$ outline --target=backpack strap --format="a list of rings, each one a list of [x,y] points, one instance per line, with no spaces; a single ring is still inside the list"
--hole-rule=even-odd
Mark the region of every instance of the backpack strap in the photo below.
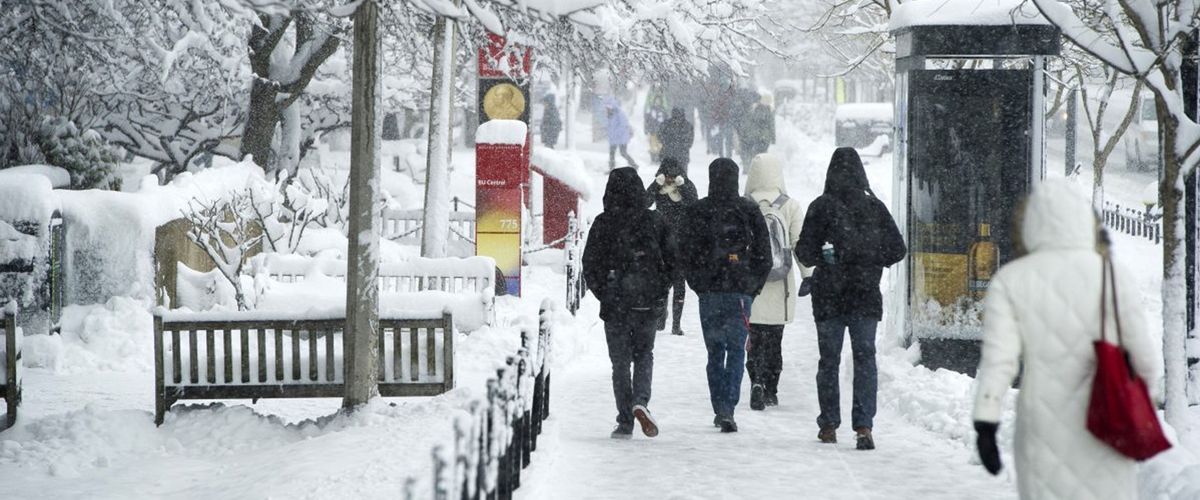
[[[779,209],[790,199],[788,195],[781,193],[771,204],[772,207]]]

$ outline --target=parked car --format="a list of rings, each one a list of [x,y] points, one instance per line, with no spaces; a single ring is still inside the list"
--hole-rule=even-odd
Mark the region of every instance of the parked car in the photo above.
[[[891,151],[891,140],[894,119],[892,103],[851,103],[839,105],[835,112],[835,139],[837,147],[855,147],[862,155],[877,156]]]
[[[1146,92],[1139,99],[1139,107],[1129,127],[1124,136],[1124,143],[1127,169],[1139,171],[1156,171],[1159,164],[1159,150],[1157,112],[1153,94]]]

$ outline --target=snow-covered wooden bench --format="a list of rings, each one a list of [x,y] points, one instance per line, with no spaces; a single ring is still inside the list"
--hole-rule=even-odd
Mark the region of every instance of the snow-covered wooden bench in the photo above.
[[[173,403],[182,400],[342,397],[344,393],[343,342],[344,315],[294,317],[272,311],[186,313],[159,310],[155,312],[154,323],[156,425],[160,424]],[[379,359],[379,393],[385,397],[428,396],[444,393],[454,387],[453,320],[448,312],[438,317],[399,317],[381,314],[378,333]]]
[[[463,258],[454,257],[437,259],[413,258],[403,262],[381,263],[379,280],[382,302],[397,300],[427,302],[431,300],[442,300],[453,312],[459,323],[459,328],[468,331],[492,322],[494,314],[495,280],[495,262],[491,257],[474,256]],[[303,256],[270,254],[262,256],[254,265],[256,274],[263,273],[272,280],[281,283],[302,283],[311,277],[324,276],[334,278],[344,283],[346,274],[346,262],[342,260],[318,259]],[[453,296],[433,297],[423,292],[442,292]]]
[[[3,377],[0,381],[0,393],[6,401],[6,411],[5,428],[15,424],[18,408],[21,398],[21,378],[20,374],[21,354],[21,335],[16,325],[17,306],[15,302],[10,302],[2,310],[2,318],[0,318],[0,334],[3,334],[4,340],[2,345],[4,350],[0,355],[0,373]]]

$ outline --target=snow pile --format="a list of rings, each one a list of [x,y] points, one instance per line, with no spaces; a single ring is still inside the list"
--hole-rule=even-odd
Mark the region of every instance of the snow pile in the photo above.
[[[531,158],[531,166],[540,173],[553,178],[565,184],[578,193],[585,202],[591,198],[592,184],[583,161],[577,155],[539,146],[535,146],[532,151]]]
[[[0,264],[20,262],[32,263],[39,254],[39,242],[36,236],[24,234],[4,220],[0,220]]]
[[[55,166],[34,164],[11,167],[0,170],[0,183],[5,183],[7,177],[13,175],[37,175],[42,176],[49,180],[53,188],[64,188],[69,186],[71,181],[69,172],[65,169]]]
[[[899,5],[892,14],[888,31],[894,31],[915,26],[956,25],[991,26],[1016,25],[1050,25],[1033,4],[1022,0],[910,0]]]
[[[493,119],[479,125],[476,136],[476,144],[516,145],[522,146],[526,144],[528,129],[527,125],[519,120],[499,120]]]
[[[37,223],[39,227],[44,227],[49,221],[54,211],[58,209],[51,182],[46,176],[24,173],[26,174],[7,174],[0,176],[0,220],[12,222],[30,222]]]
[[[127,297],[113,297],[104,304],[66,306],[63,310],[60,335],[26,335],[23,353],[24,365],[33,368],[45,368],[57,373],[82,373],[100,371],[153,371],[152,317],[143,302]]]

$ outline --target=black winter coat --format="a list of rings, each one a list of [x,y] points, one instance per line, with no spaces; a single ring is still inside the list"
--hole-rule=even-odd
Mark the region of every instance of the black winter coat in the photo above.
[[[696,293],[725,292],[739,293],[755,296],[761,291],[772,265],[768,230],[764,217],[756,203],[738,194],[738,166],[732,159],[718,158],[709,165],[709,189],[707,197],[698,201],[688,209],[686,222],[681,233],[681,258],[684,262],[687,283]],[[732,264],[726,255],[715,255],[714,249],[718,247],[714,230],[719,213],[732,212],[749,228],[750,242],[743,255],[738,256],[739,264]]]
[[[902,260],[907,252],[903,238],[885,205],[871,193],[862,162],[853,148],[838,148],[834,153],[828,169],[824,193],[810,204],[795,250],[797,260],[806,266],[815,267],[812,286],[813,314],[816,322],[841,317],[882,319],[882,299],[879,285],[883,269]],[[836,257],[834,264],[827,264],[822,257],[822,246],[827,242],[834,245]]]
[[[543,116],[541,122],[541,131],[542,141],[545,146],[552,149],[556,144],[562,129],[562,122],[559,116],[557,107],[551,96],[548,96],[545,104]]]
[[[684,176],[685,183],[677,188],[681,197],[680,201],[673,201],[669,195],[664,192],[664,186],[658,184],[656,180],[652,180],[646,188],[652,205],[656,207],[656,211],[662,216],[664,222],[674,231],[678,231],[686,223],[687,209],[698,200],[698,193],[694,184],[677,161],[667,156],[662,162],[656,174],[665,176],[668,183],[677,177]]]
[[[685,113],[682,108],[677,107],[672,109],[672,115],[661,127],[658,135],[663,147],[661,157],[666,158],[672,158],[676,160],[685,171],[690,160],[690,150],[694,141],[694,128],[691,122],[687,120]]]
[[[631,314],[658,314],[658,309],[665,306],[668,288],[676,270],[677,245],[674,237],[657,213],[648,209],[648,196],[635,169],[626,167],[613,170],[610,174],[603,200],[604,211],[595,218],[589,231],[582,258],[583,274],[587,287],[601,302],[600,318],[606,322],[627,317]],[[644,291],[655,296],[654,311],[641,311],[627,303],[609,278],[616,272],[644,275],[652,289]],[[627,269],[630,263],[622,261],[621,256],[629,254],[630,247],[636,251],[647,251],[656,246],[660,258],[649,267],[640,269]]]

